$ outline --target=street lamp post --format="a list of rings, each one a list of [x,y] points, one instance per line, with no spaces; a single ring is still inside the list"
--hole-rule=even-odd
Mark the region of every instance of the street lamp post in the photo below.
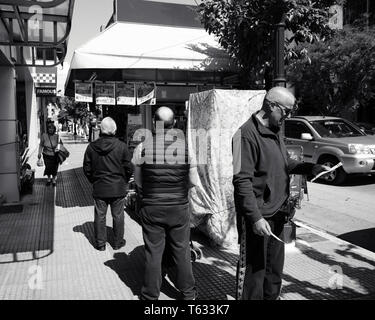
[[[273,81],[273,86],[279,86],[286,87],[286,79],[284,58],[285,35],[285,18],[286,20],[285,14],[283,14],[280,22],[275,25],[275,64],[274,71],[275,77]]]

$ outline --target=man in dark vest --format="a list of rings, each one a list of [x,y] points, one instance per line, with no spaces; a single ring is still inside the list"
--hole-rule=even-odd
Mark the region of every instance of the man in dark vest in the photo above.
[[[155,114],[156,131],[135,149],[133,160],[135,167],[135,180],[138,188],[142,189],[141,216],[146,261],[143,285],[140,296],[140,300],[155,300],[159,298],[162,279],[162,261],[164,249],[168,247],[167,251],[176,267],[176,287],[180,291],[182,300],[192,300],[196,298],[195,284],[190,257],[190,217],[188,199],[188,189],[195,185],[196,168],[189,164],[187,145],[182,130],[173,129],[175,123],[174,114],[170,108],[160,107]]]

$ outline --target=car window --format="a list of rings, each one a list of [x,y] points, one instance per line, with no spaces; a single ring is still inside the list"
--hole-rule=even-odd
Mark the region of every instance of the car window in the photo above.
[[[348,122],[341,120],[320,120],[316,121],[312,121],[310,122],[313,127],[322,137],[335,138],[348,137],[361,136],[365,135],[363,133]]]
[[[303,133],[308,133],[312,134],[310,129],[304,123],[300,121],[285,121],[285,135],[287,138],[296,139],[301,139],[302,132]]]

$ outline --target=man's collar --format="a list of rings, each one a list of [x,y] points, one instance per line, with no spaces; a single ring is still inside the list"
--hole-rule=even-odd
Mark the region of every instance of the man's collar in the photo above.
[[[269,136],[269,135],[278,137],[279,133],[276,133],[272,131],[272,130],[265,126],[261,123],[257,116],[258,112],[257,112],[253,114],[252,117],[256,127],[260,134]]]

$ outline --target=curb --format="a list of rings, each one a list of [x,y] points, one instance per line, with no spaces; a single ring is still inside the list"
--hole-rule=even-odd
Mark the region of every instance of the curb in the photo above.
[[[320,236],[336,244],[341,245],[352,246],[351,250],[356,253],[362,256],[365,256],[370,259],[374,261],[375,261],[375,253],[363,248],[332,235],[327,232],[317,229],[306,224],[298,220],[295,220],[294,223],[298,226],[308,230],[315,234]]]

